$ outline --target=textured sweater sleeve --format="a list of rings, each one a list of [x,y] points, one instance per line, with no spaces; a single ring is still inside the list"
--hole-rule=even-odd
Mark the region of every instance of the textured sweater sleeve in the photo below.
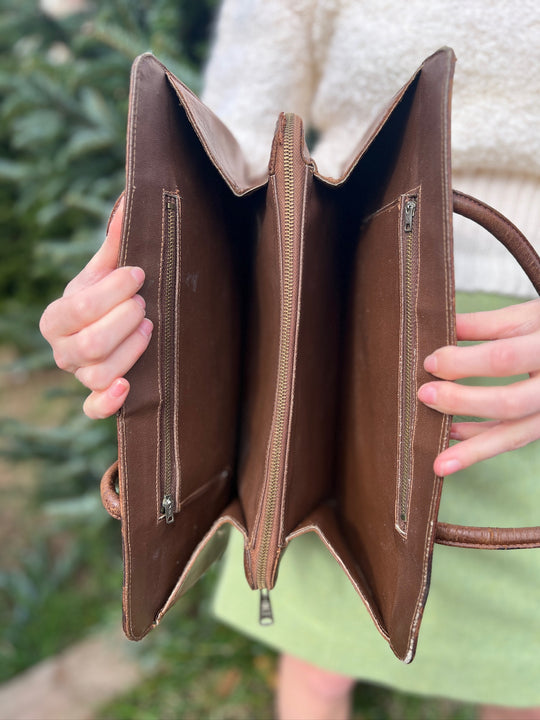
[[[311,43],[313,16],[316,3],[306,0],[225,0],[218,15],[213,49],[206,69],[203,99],[225,123],[237,138],[254,174],[264,172],[268,162],[272,137],[279,112],[295,112],[305,119],[309,117],[315,74]]]

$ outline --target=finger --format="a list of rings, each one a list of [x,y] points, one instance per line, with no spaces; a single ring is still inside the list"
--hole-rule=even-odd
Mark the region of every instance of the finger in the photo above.
[[[86,327],[76,334],[61,338],[56,342],[54,350],[55,360],[59,367],[70,372],[74,372],[80,368],[99,363],[107,359],[140,325],[145,315],[144,299],[135,296],[118,305],[97,321]]]
[[[503,420],[524,417],[540,411],[540,375],[510,385],[489,387],[466,386],[451,382],[439,381],[428,383],[419,388],[418,397],[424,404],[443,413]]]
[[[464,441],[450,447],[438,456],[434,463],[434,470],[437,475],[443,477],[470,466],[475,463],[495,456],[503,452],[517,449],[540,438],[540,414],[535,414],[526,418],[498,423],[492,427]]]
[[[477,345],[461,347],[455,346],[446,346],[437,350],[425,359],[424,368],[432,374],[444,379],[452,380],[468,377],[503,377],[532,372],[540,368],[540,332],[535,332],[522,336],[497,340]]]
[[[116,223],[117,227],[112,230],[114,234],[120,234],[123,220],[123,215],[125,204],[125,191],[123,191],[118,198],[110,214],[106,229],[106,235],[109,235],[112,226]]]
[[[494,421],[458,422],[452,424],[450,432],[450,439],[462,441],[475,436],[498,425],[501,421]]]
[[[67,285],[64,295],[69,296],[79,291],[84,288],[94,284],[111,272],[117,267],[121,240],[121,233],[125,204],[123,195],[113,211],[113,212],[108,228],[107,234],[104,242],[82,271]]]
[[[497,310],[469,313],[461,313],[456,316],[456,328],[458,340],[490,340],[518,336],[540,329],[540,300],[536,299],[531,301],[513,305]]]
[[[124,340],[106,360],[95,364],[80,368],[75,373],[75,377],[89,389],[101,392],[107,389],[116,378],[125,375],[145,350],[150,340],[153,326],[150,320],[144,319],[136,330]]]
[[[144,283],[144,271],[137,267],[123,267],[112,272],[94,285],[82,289],[75,295],[65,296],[55,301],[48,306],[42,316],[40,323],[40,329],[44,337],[51,343],[56,339],[77,333],[106,315],[116,306],[135,295]],[[139,297],[139,301],[144,305],[143,299]]]
[[[83,410],[88,417],[92,419],[102,419],[114,415],[121,407],[125,401],[129,391],[129,383],[123,378],[118,378],[107,389],[101,392],[94,391],[88,396],[83,405]]]

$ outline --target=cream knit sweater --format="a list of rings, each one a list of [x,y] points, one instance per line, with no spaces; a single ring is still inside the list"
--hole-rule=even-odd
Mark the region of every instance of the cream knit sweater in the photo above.
[[[240,141],[254,174],[265,170],[278,112],[295,111],[317,132],[318,140],[312,152],[321,173],[338,176],[342,162],[349,155],[374,115],[411,75],[424,58],[445,44],[453,48],[458,58],[454,85],[452,135],[454,187],[473,193],[503,211],[540,250],[540,3],[536,0],[413,0],[404,3],[394,0],[225,0],[217,21],[214,48],[206,72],[204,100],[224,121]],[[458,289],[488,291],[528,296],[532,289],[527,279],[497,242],[470,223],[455,216],[456,282]]]

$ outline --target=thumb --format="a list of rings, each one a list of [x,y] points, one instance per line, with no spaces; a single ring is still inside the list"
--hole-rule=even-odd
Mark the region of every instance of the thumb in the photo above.
[[[65,297],[70,295],[94,284],[113,271],[117,267],[120,245],[125,202],[124,194],[123,192],[112,211],[109,221],[105,240],[100,248],[83,269],[67,286],[64,293]]]

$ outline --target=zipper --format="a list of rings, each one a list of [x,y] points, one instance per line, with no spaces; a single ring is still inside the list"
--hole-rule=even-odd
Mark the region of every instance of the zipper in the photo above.
[[[260,608],[259,621],[261,625],[272,625],[274,621],[269,592],[268,589],[260,589]]]
[[[413,222],[416,211],[417,200],[416,197],[411,197],[405,202],[404,209],[404,229],[405,233],[412,233],[413,226]]]
[[[413,473],[413,448],[416,413],[417,374],[416,347],[417,332],[416,323],[416,310],[418,286],[418,255],[417,236],[415,219],[418,205],[418,198],[415,194],[405,197],[403,208],[402,223],[403,230],[401,244],[402,267],[401,290],[401,348],[403,363],[400,369],[400,443],[398,469],[397,524],[400,533],[406,534],[408,525],[410,495]]]
[[[280,470],[286,450],[286,439],[288,428],[287,417],[289,390],[292,379],[291,352],[294,340],[291,333],[293,321],[293,308],[295,288],[294,267],[294,195],[295,191],[294,164],[294,115],[290,113],[285,115],[285,124],[283,134],[283,172],[284,178],[282,268],[282,312],[281,316],[277,384],[266,484],[265,506],[262,521],[261,537],[255,574],[256,586],[260,591],[260,623],[265,625],[273,622],[269,594],[266,586],[269,554],[274,526],[280,479]]]
[[[175,477],[179,475],[179,465],[176,450],[175,426],[176,370],[176,330],[177,314],[176,310],[177,290],[177,249],[179,197],[171,193],[164,193],[164,212],[163,263],[164,271],[161,282],[162,341],[161,352],[161,409],[160,426],[161,434],[160,451],[161,455],[160,462],[161,486],[162,490],[161,511],[167,524],[174,523],[175,503]]]

